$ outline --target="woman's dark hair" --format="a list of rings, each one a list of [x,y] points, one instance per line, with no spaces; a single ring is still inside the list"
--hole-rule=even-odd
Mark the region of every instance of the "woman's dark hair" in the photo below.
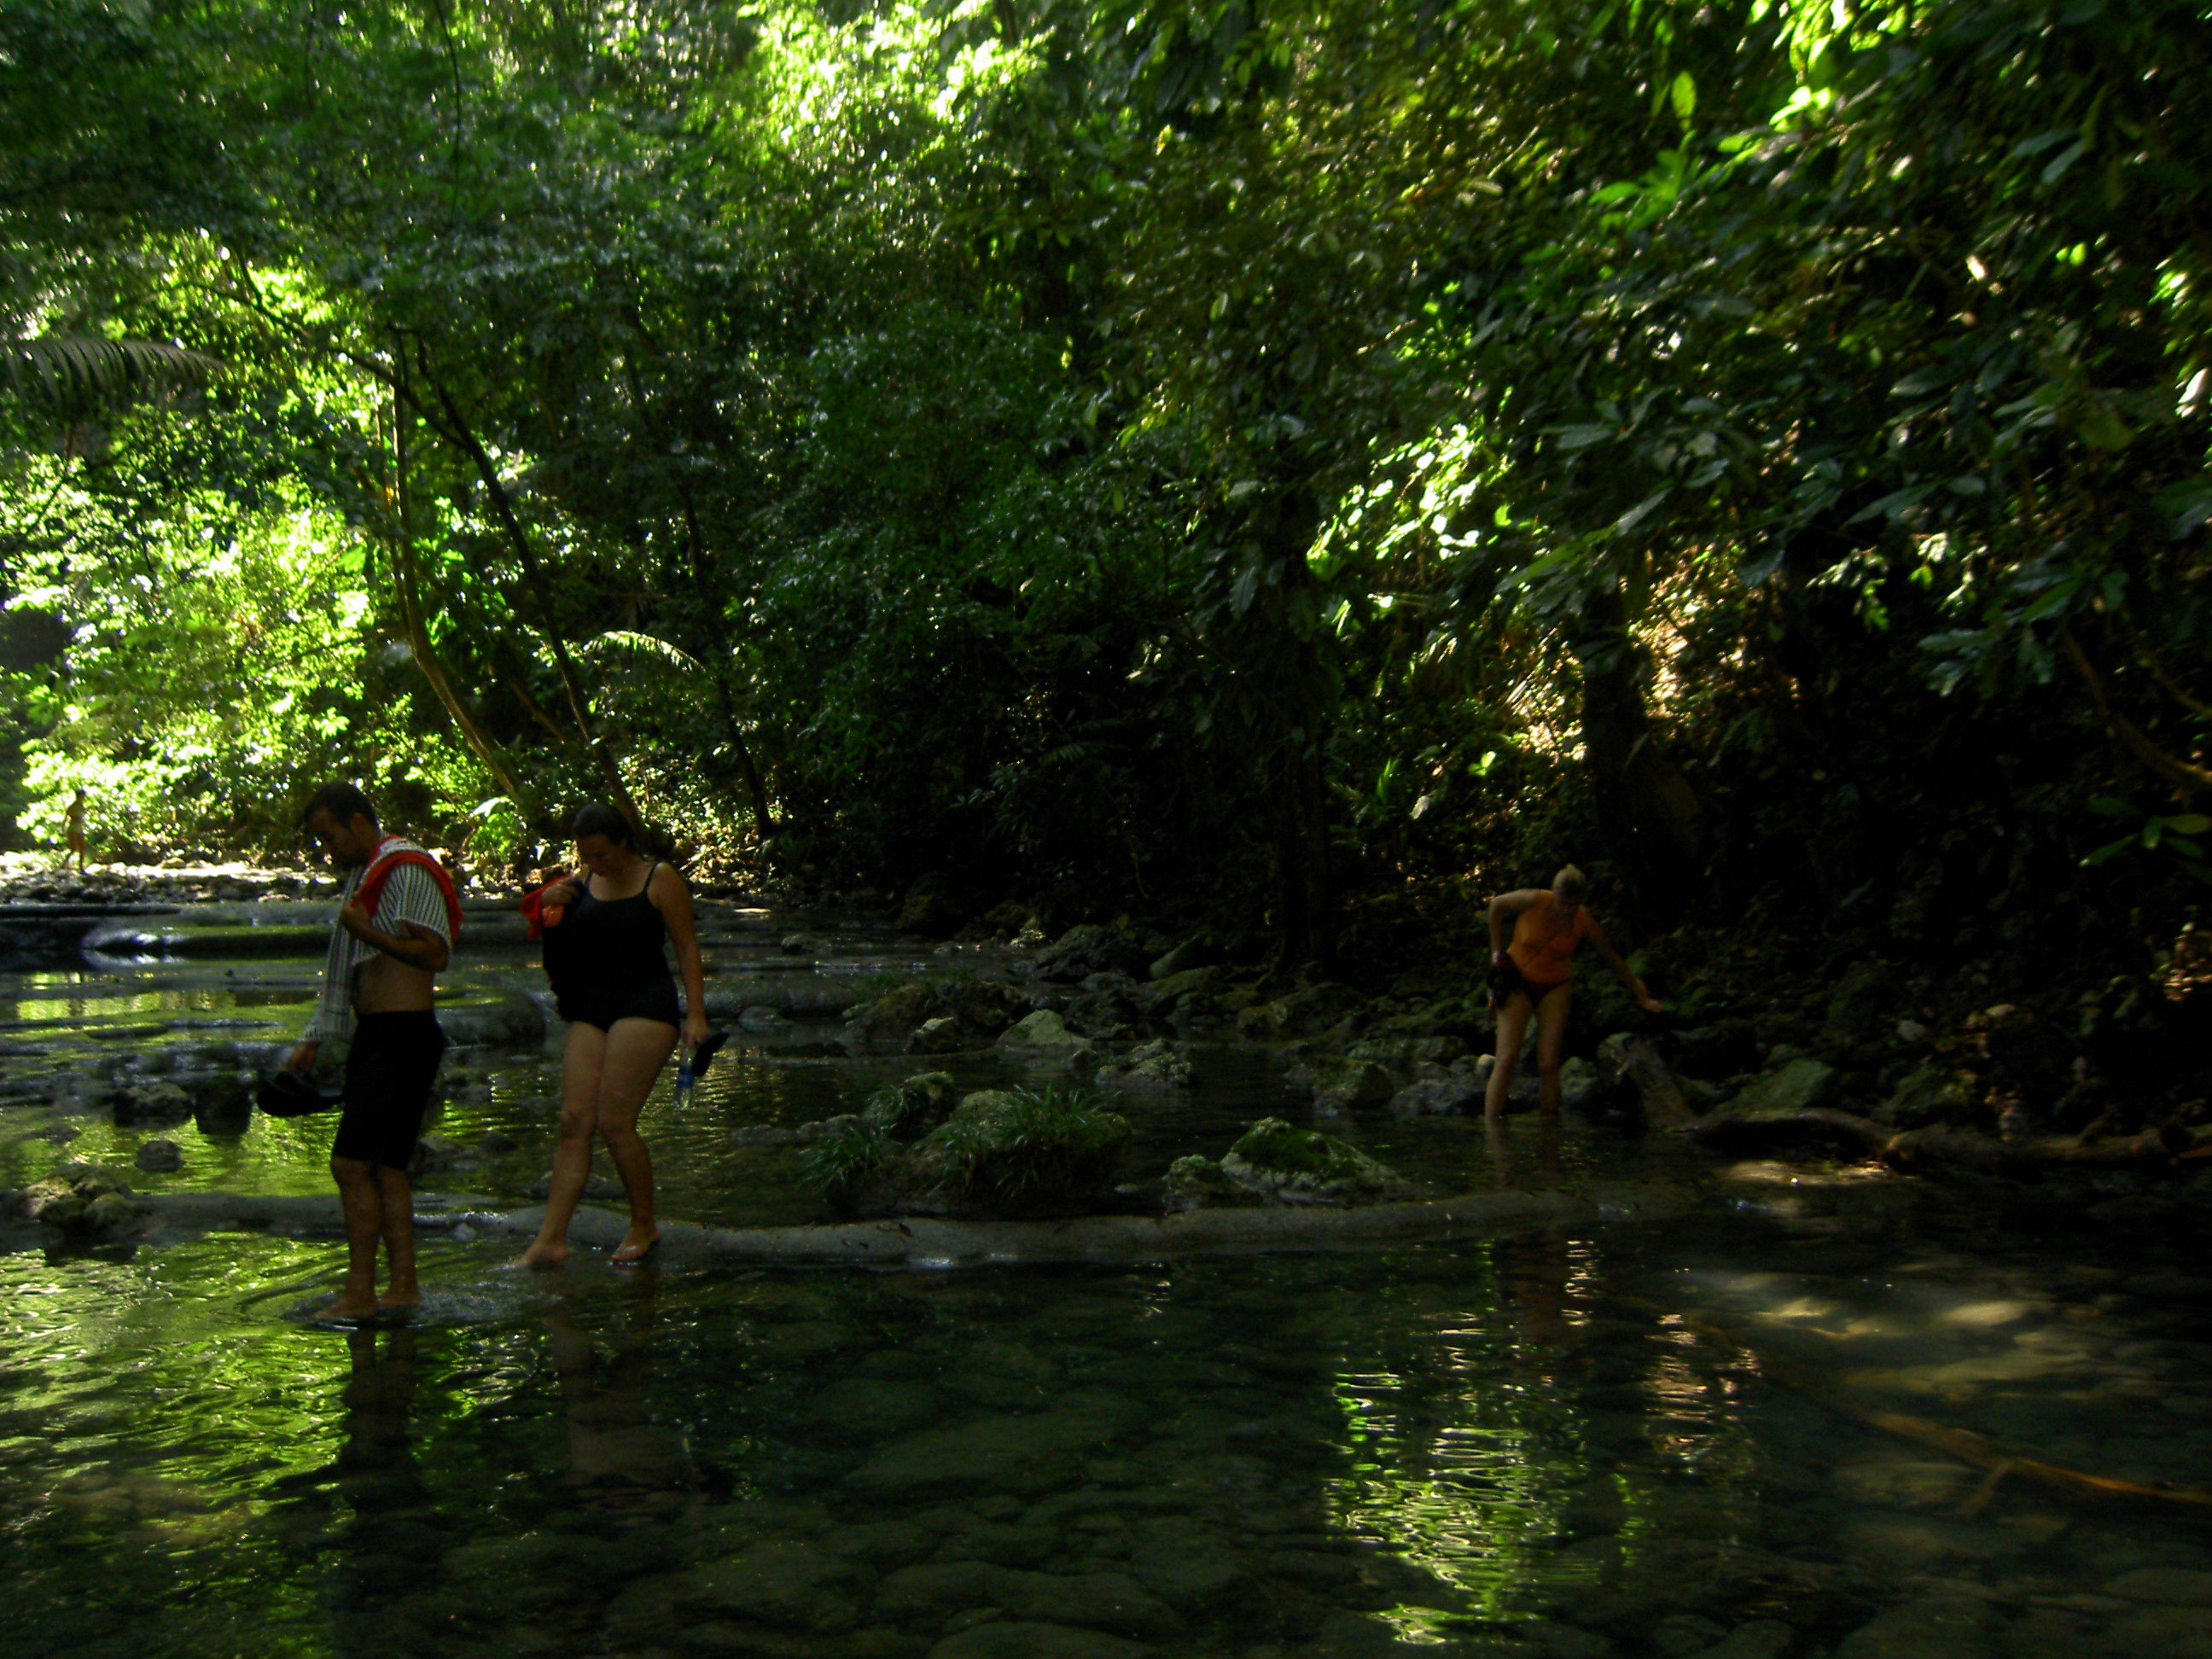
[[[572,839],[580,840],[589,836],[601,836],[615,844],[635,847],[635,830],[629,819],[617,808],[600,803],[591,803],[575,812],[570,828]]]

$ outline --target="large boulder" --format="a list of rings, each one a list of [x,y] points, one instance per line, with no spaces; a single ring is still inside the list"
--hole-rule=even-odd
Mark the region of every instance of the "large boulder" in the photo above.
[[[1972,1120],[1979,1095],[1972,1076],[1941,1066],[1922,1066],[1903,1077],[1889,1097],[1875,1109],[1873,1115],[1881,1122],[1900,1129],[1914,1129],[1937,1123],[1963,1124]]]
[[[1325,1116],[1341,1115],[1353,1110],[1382,1106],[1393,1097],[1396,1082],[1389,1067],[1375,1061],[1349,1058],[1317,1061],[1313,1068],[1313,1096],[1315,1114]]]
[[[910,1033],[905,1046],[907,1054],[930,1055],[958,1052],[972,1046],[969,1034],[956,1017],[945,1015],[927,1020]]]
[[[1835,1069],[1816,1060],[1802,1056],[1789,1060],[1740,1091],[1724,1108],[1732,1115],[1753,1118],[1782,1115],[1824,1108],[1832,1103],[1839,1082]]]
[[[1134,981],[1126,974],[1116,971],[1095,974],[1082,982],[1079,994],[1070,1000],[1062,1014],[1066,1025],[1089,1037],[1110,1041],[1128,1036],[1133,1025],[1145,1017],[1146,1007]]]
[[[1085,1036],[1068,1028],[1059,1012],[1040,1008],[1003,1031],[997,1040],[997,1048],[1015,1059],[1047,1062],[1066,1070],[1081,1072],[1096,1066],[1098,1050]]]
[[[1312,1036],[1337,1026],[1361,1007],[1363,1000],[1352,988],[1331,981],[1301,988],[1273,1001],[1249,1007],[1238,1013],[1239,1034],[1261,1039]]]
[[[1393,1116],[1406,1118],[1467,1114],[1481,1110],[1489,1067],[1483,1063],[1492,1057],[1467,1055],[1447,1066],[1430,1062],[1416,1066],[1414,1080],[1390,1097],[1388,1109]]]
[[[1105,1066],[1097,1073],[1095,1080],[1102,1085],[1142,1092],[1164,1092],[1188,1087],[1193,1077],[1188,1061],[1165,1039],[1157,1039],[1135,1047],[1119,1063]]]
[[[1154,981],[1164,981],[1209,966],[1220,961],[1220,952],[1200,940],[1194,939],[1180,945],[1157,958],[1149,964],[1148,977]]]
[[[930,872],[918,878],[906,891],[895,925],[901,930],[937,938],[950,938],[968,921],[972,910],[951,878],[941,872]]]
[[[1168,1171],[1167,1194],[1170,1208],[1188,1208],[1224,1204],[1341,1204],[1392,1200],[1412,1196],[1416,1188],[1391,1169],[1340,1139],[1316,1131],[1296,1128],[1279,1119],[1267,1118],[1252,1124],[1218,1163],[1195,1154],[1177,1160]]]
[[[1033,963],[1037,976],[1052,981],[1078,983],[1098,973],[1116,971],[1133,975],[1147,970],[1147,952],[1133,939],[1100,924],[1083,924],[1071,928],[1037,954]]]

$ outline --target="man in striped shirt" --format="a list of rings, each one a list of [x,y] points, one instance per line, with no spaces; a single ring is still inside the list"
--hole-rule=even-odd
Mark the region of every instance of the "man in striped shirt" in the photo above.
[[[333,783],[317,791],[303,816],[303,826],[346,875],[326,959],[322,993],[306,1031],[285,1064],[303,1073],[313,1066],[323,1043],[350,1036],[339,1121],[329,1166],[341,1194],[348,1237],[348,1267],[343,1291],[318,1317],[354,1322],[419,1304],[409,1168],[446,1044],[434,1011],[434,977],[449,961],[459,912],[448,884],[422,848],[381,832],[374,804],[351,784]],[[374,1288],[380,1243],[387,1258],[387,1287],[380,1297]]]

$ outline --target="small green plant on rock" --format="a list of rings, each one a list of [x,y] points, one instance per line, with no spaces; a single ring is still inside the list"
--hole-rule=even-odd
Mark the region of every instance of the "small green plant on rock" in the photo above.
[[[884,1128],[863,1115],[848,1119],[807,1146],[801,1158],[801,1180],[835,1202],[839,1202],[883,1165],[898,1145]]]
[[[1079,1192],[1102,1179],[1131,1133],[1127,1119],[1107,1109],[1094,1091],[1058,1083],[1035,1090],[981,1091],[964,1099],[951,1118],[925,1138],[916,1152],[939,1171],[945,1184],[964,1196],[999,1206],[1020,1207],[1054,1194]]]

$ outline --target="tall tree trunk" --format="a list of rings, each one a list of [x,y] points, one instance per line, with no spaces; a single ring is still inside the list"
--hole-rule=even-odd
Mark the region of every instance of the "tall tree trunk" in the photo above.
[[[446,387],[424,368],[424,376],[437,407],[424,411],[435,430],[468,458],[484,487],[495,518],[523,569],[525,583],[540,632],[553,656],[576,729],[605,781],[611,801],[635,824],[642,826],[642,817],[622,779],[613,750],[599,732],[583,692],[580,677],[556,621],[549,588],[534,548],[495,464]],[[415,403],[404,374],[398,383],[401,394]]]
[[[421,597],[412,529],[407,432],[411,416],[395,402],[393,411],[393,453],[392,532],[386,540],[394,583],[411,656],[464,740],[488,769],[530,832],[541,833],[546,822],[544,805],[535,790],[523,779],[502,745],[483,727],[459,693],[428,635]]]
[[[1227,646],[1233,697],[1244,705],[1245,726],[1255,744],[1257,775],[1265,794],[1274,866],[1275,971],[1286,975],[1310,963],[1327,974],[1334,968],[1334,918],[1328,828],[1325,745],[1334,714],[1333,680],[1319,649],[1320,617],[1308,555],[1320,520],[1309,483],[1295,477],[1270,490],[1247,522],[1251,534],[1231,595]]]
[[[1642,650],[1626,629],[1622,596],[1609,587],[1584,605],[1582,631],[1570,646],[1580,666],[1583,689],[1581,715],[1586,766],[1601,826],[1645,902],[1665,917],[1677,915],[1698,879],[1701,807],[1687,781],[1659,749],[1642,690]]]
[[[775,829],[763,779],[756,765],[728,681],[728,666],[733,654],[724,623],[719,598],[709,578],[705,551],[692,495],[688,485],[678,487],[684,514],[692,582],[713,656],[712,675],[720,710],[734,752],[742,781],[749,793],[758,836],[765,837]]]

